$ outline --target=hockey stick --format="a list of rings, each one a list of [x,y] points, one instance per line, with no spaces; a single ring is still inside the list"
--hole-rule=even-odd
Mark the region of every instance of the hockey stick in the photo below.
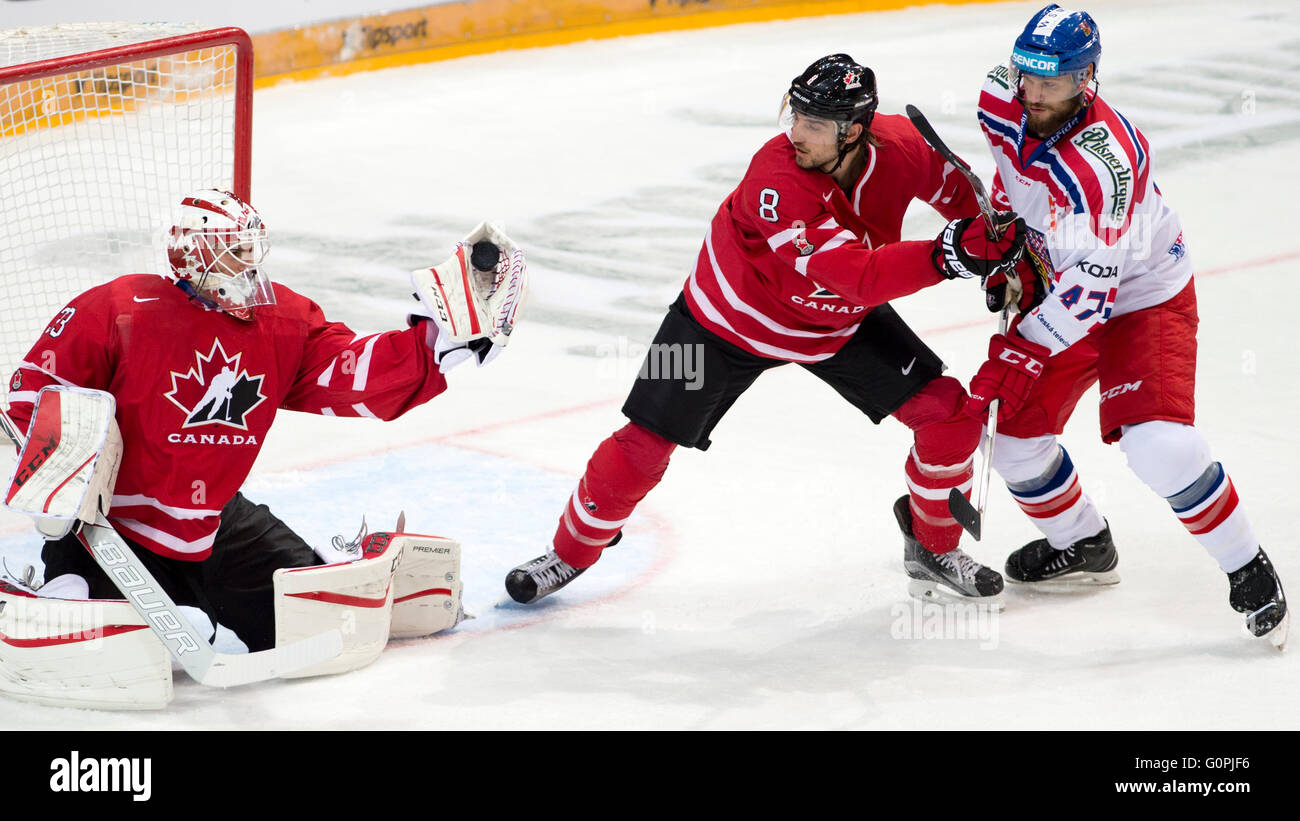
[[[335,629],[286,645],[262,651],[239,654],[217,653],[200,634],[103,515],[97,512],[95,523],[83,522],[76,537],[90,552],[100,567],[186,672],[202,685],[228,687],[270,679],[333,659],[343,651],[342,633]],[[26,440],[5,410],[0,409],[0,427],[21,451]]]
[[[993,206],[982,181],[973,172],[967,164],[953,153],[939,137],[931,124],[918,108],[909,104],[905,108],[908,117],[926,142],[961,174],[966,178],[973,190],[978,206],[986,224],[990,238],[994,238],[996,234],[997,211]]]
[[[956,521],[978,541],[982,534],[982,523],[987,505],[992,460],[996,436],[999,401],[995,398],[988,407],[988,419],[983,437],[984,457],[975,506],[956,487],[950,491],[948,503],[949,511]],[[919,109],[909,104],[905,109],[910,120],[928,144],[960,173],[965,177],[973,190],[990,238],[996,237],[996,212],[979,177],[943,143],[932,126]],[[1019,303],[1019,279],[1008,276],[1006,300],[999,316],[999,333],[1004,335],[1008,327],[1010,307]]]
[[[987,506],[989,486],[997,431],[999,400],[995,398],[989,403],[987,420],[982,442],[984,446],[984,455],[975,506],[956,487],[950,490],[948,505],[950,514],[977,541],[981,540],[983,520]],[[1000,314],[999,325],[999,334],[1005,334],[1008,326],[1008,310],[1004,309]]]
[[[18,430],[16,426],[5,410],[0,407],[0,427],[8,438],[21,450],[25,443],[23,435]]]

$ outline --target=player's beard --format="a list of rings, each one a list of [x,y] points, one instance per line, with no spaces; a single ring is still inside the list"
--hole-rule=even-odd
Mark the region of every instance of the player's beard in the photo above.
[[[1081,105],[1081,97],[1076,97],[1056,103],[1040,103],[1035,105],[1041,110],[1037,112],[1030,109],[1029,104],[1022,102],[1028,115],[1026,126],[1028,132],[1037,137],[1045,139],[1052,134],[1070,119],[1079,109]]]

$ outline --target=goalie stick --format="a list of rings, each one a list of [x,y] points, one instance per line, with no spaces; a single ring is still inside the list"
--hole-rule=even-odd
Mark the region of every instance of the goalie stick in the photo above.
[[[996,435],[999,400],[993,398],[988,409],[988,417],[983,438],[984,457],[975,505],[955,487],[950,492],[948,502],[949,511],[956,521],[978,541],[982,534],[982,524],[988,500],[988,490]],[[961,174],[970,184],[984,220],[990,240],[996,236],[996,212],[979,177],[943,143],[932,126],[919,109],[909,104],[905,109],[908,117],[926,142]],[[999,316],[999,334],[1005,334],[1008,326],[1010,306],[1018,304],[1020,296],[1012,285],[1020,285],[1016,277],[1008,277],[1006,302]]]
[[[196,681],[207,686],[229,687],[270,679],[333,659],[343,651],[342,635],[337,628],[287,645],[262,651],[239,654],[219,653],[203,638],[102,514],[96,512],[95,523],[83,522],[77,537],[114,584],[168,650],[174,660]],[[21,451],[26,440],[5,410],[0,409],[0,427]]]

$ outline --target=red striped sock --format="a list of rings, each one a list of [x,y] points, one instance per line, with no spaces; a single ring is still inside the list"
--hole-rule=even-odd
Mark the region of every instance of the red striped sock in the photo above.
[[[981,424],[964,412],[967,395],[959,380],[946,376],[933,379],[892,414],[914,432],[914,443],[905,466],[913,524],[913,533],[924,546],[937,553],[948,552],[957,547],[962,529],[948,511],[948,495],[955,486],[969,499],[972,476],[972,456],[981,435]]]
[[[601,443],[589,461],[585,472],[567,503],[553,539],[554,551],[572,567],[585,568],[595,563],[603,550],[624,525],[636,506],[661,479],[675,445],[632,422]]]
[[[923,546],[936,553],[946,553],[957,547],[962,529],[949,512],[948,499],[952,489],[957,488],[969,500],[973,476],[973,458],[960,465],[930,465],[920,462],[914,450],[909,455],[905,468],[913,520],[913,533]]]

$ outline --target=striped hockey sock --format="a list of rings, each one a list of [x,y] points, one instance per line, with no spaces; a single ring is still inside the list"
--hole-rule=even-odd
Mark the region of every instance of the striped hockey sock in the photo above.
[[[928,383],[895,411],[893,415],[914,433],[914,442],[905,465],[905,475],[908,487],[913,534],[923,546],[936,553],[946,553],[957,547],[962,530],[948,510],[948,499],[951,489],[958,488],[968,499],[971,490],[973,457],[982,429],[981,423],[965,413],[967,395],[962,384],[952,377],[938,377]]]
[[[921,462],[914,449],[909,454],[905,467],[913,524],[913,534],[923,546],[936,553],[946,553],[957,547],[963,529],[953,518],[948,508],[948,498],[952,488],[956,488],[969,499],[973,477],[973,457],[958,465],[932,465]]]
[[[1240,505],[1234,485],[1220,463],[1214,461],[1191,485],[1166,499],[1186,529],[1205,547],[1225,572],[1232,572],[1249,563],[1260,547],[1250,523]]]
[[[1106,525],[1095,505],[1083,490],[1076,470],[1066,450],[1058,445],[1058,452],[1041,475],[1030,480],[1007,483],[1008,489],[1024,512],[1044,534],[1052,546],[1062,549],[1100,532]]]
[[[636,506],[661,479],[676,445],[631,422],[602,442],[588,462],[587,469],[567,503],[553,539],[554,550],[565,562],[576,568],[585,568],[595,563],[604,548],[619,532]]]

